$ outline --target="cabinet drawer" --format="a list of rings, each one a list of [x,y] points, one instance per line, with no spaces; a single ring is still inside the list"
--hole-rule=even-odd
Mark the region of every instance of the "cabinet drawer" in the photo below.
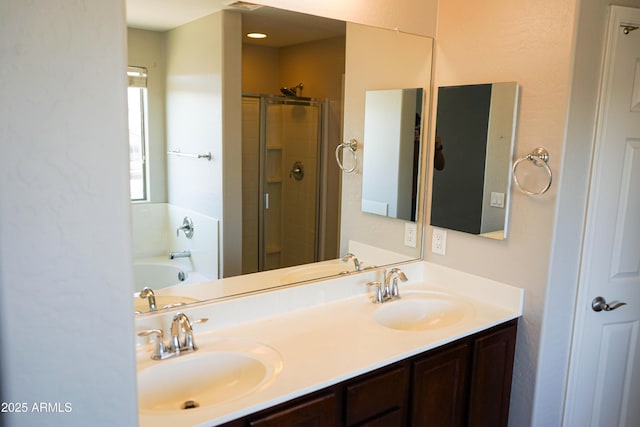
[[[404,421],[408,386],[408,370],[405,364],[399,364],[390,369],[382,371],[377,371],[363,379],[347,386],[346,391],[346,426],[356,425],[386,413],[399,412],[394,416]]]
[[[284,408],[274,413],[254,419],[249,422],[249,426],[254,427],[295,427],[299,426],[310,427],[321,427],[339,425],[338,419],[336,394],[330,393],[306,400]]]

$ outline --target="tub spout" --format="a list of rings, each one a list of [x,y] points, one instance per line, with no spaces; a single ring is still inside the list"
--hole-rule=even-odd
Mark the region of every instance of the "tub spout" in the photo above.
[[[182,258],[190,258],[191,256],[191,252],[189,251],[181,251],[179,252],[170,252],[169,257],[169,259]]]

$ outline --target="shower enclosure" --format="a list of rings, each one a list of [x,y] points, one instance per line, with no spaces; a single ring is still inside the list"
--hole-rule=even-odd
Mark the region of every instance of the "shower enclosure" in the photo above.
[[[244,95],[242,104],[243,232],[243,273],[261,271],[319,261],[321,240],[317,237],[322,234],[321,178],[321,152],[323,133],[323,100],[266,95]]]

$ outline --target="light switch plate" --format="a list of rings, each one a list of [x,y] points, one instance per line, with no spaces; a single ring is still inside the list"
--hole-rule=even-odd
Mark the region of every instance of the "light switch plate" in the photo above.
[[[446,241],[447,231],[443,229],[434,228],[432,236],[432,252],[441,255],[445,255],[446,251]]]
[[[404,245],[406,246],[415,248],[417,245],[417,223],[405,223],[404,241]]]
[[[491,192],[490,206],[494,207],[503,208],[504,208],[504,203],[505,195],[504,193],[496,192]]]

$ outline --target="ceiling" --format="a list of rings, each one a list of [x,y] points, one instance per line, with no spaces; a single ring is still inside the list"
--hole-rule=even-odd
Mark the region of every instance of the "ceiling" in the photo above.
[[[261,32],[268,35],[267,39],[254,40],[245,38],[245,42],[270,47],[279,47],[335,37],[344,36],[345,32],[345,22],[263,6],[241,1],[225,0],[127,0],[127,19],[129,27],[157,31],[166,31],[224,9],[242,13],[243,35],[252,32]]]

